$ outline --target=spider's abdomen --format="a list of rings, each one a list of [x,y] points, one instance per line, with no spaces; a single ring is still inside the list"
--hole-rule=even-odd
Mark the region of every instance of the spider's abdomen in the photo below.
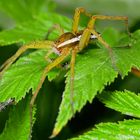
[[[77,44],[74,44],[78,42],[77,41],[73,39],[77,37],[72,33],[71,32],[67,32],[63,34],[55,41],[56,47],[57,48],[69,47],[73,47],[72,46]]]
[[[70,48],[78,46],[80,40],[83,32],[81,31],[75,35],[73,33],[69,32],[65,33],[58,38],[55,42],[56,46],[56,49],[59,51],[61,51],[62,48],[67,47],[72,47]],[[96,36],[91,34],[90,39],[90,40],[98,38]]]

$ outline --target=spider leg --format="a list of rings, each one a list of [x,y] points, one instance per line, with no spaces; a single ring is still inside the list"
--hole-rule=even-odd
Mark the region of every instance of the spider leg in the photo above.
[[[94,27],[96,19],[107,20],[124,20],[126,24],[126,28],[129,35],[130,35],[130,33],[128,27],[128,18],[124,16],[109,16],[95,15],[96,16],[92,16],[88,24],[87,29],[89,29],[90,32],[95,35],[100,43],[103,44],[104,47],[106,47],[108,51],[112,61],[112,65],[115,70],[121,75],[122,75],[120,70],[119,69],[116,65],[115,58],[114,58],[112,49],[106,41],[104,41],[102,37],[95,31]]]
[[[128,17],[124,16],[109,16],[99,15],[96,15],[92,16],[88,24],[88,26],[91,30],[91,26],[93,30],[94,28],[95,22],[97,19],[102,20],[115,20],[124,21],[125,23],[126,30],[129,36],[130,35],[131,35],[129,31],[128,24]]]
[[[64,34],[64,29],[58,24],[54,24],[48,31],[45,37],[45,39],[49,39],[48,38],[51,33],[52,32],[54,31],[52,30],[58,30],[60,34],[60,35]]]
[[[0,68],[0,72],[1,70],[2,72],[1,71],[0,74],[4,72],[5,70],[9,68],[9,67],[20,55],[26,51],[26,47],[24,45],[23,47],[19,48],[17,52],[11,57],[4,62]]]
[[[46,67],[43,72],[41,78],[37,87],[34,93],[33,94],[33,95],[30,102],[30,133],[29,140],[31,138],[32,128],[33,123],[32,116],[32,109],[37,96],[40,89],[41,88],[44,81],[48,72],[56,66],[60,64],[69,54],[70,52],[69,48],[65,48],[62,52],[60,56],[57,58],[51,63],[47,66]]]
[[[114,57],[112,49],[106,41],[104,40],[103,39],[93,28],[92,30],[90,30],[91,33],[95,35],[100,43],[108,50],[110,58],[111,58],[112,65],[115,71],[117,71],[121,76],[122,74],[122,73],[118,67],[116,65],[116,61]]]
[[[80,7],[81,8],[77,8],[76,7],[74,16],[73,20],[73,24],[72,29],[73,33],[77,33],[78,31],[78,26],[80,18],[80,14],[82,13],[87,16],[93,19],[94,23],[96,19],[105,20],[121,20],[125,22],[126,30],[129,36],[130,34],[128,26],[128,17],[124,16],[112,16],[98,15],[93,15],[93,17],[90,13],[86,12],[84,8]]]
[[[74,49],[73,48],[72,53],[70,65],[70,102],[73,115],[74,113],[74,72],[75,60],[77,51],[78,50]]]
[[[16,53],[6,61],[5,62],[0,68],[0,76],[7,70],[16,59],[28,49],[41,49],[46,48],[47,49],[51,48],[54,44],[54,42],[52,41],[37,41],[39,42],[34,42],[28,45],[25,45],[18,49]]]
[[[80,50],[84,49],[87,45],[89,41],[91,33],[95,35],[100,43],[103,44],[104,47],[108,50],[110,57],[112,61],[111,60],[113,68],[121,75],[122,75],[120,70],[119,69],[116,65],[115,58],[114,58],[112,49],[107,42],[103,40],[103,39],[94,29],[95,22],[96,18],[97,18],[101,19],[99,18],[105,19],[108,17],[104,16],[106,17],[102,16],[104,17],[100,16],[102,17],[98,16],[99,17],[95,16],[92,16],[92,17],[89,22],[86,29],[84,31],[81,37],[79,44],[79,50]],[[115,18],[110,16],[108,18],[113,20]],[[117,17],[118,20],[120,17]],[[116,16],[115,19],[116,21]]]
[[[84,8],[80,7],[81,8],[77,8],[75,9],[75,13],[73,19],[72,31],[73,33],[77,33],[78,31],[78,27],[80,18],[80,14],[83,13],[87,16],[91,17],[92,15],[91,14],[86,12]]]
[[[54,53],[53,49],[50,49],[46,55],[45,58],[46,61],[50,63],[53,61],[49,58],[52,53]]]
[[[80,39],[79,46],[78,47],[79,51],[83,50],[88,44],[89,42],[91,33],[89,29],[87,27],[83,32],[83,33]]]

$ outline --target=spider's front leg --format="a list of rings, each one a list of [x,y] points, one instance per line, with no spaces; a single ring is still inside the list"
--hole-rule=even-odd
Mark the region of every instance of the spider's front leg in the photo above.
[[[87,13],[85,9],[81,7],[80,8],[76,8],[75,11],[73,19],[72,31],[75,35],[78,31],[78,27],[80,19],[81,12],[82,13],[84,14],[89,17],[93,16],[89,13]]]
[[[129,30],[128,23],[128,17],[126,16],[113,16],[99,15],[93,15],[91,18],[90,23],[89,22],[88,26],[93,28],[91,29],[94,29],[95,20],[96,21],[97,19],[102,20],[111,20],[120,21],[124,21],[124,24],[126,28],[126,30],[129,36],[130,35],[131,35]],[[89,24],[91,23],[91,25]]]
[[[31,139],[32,127],[33,123],[32,116],[32,109],[37,96],[39,91],[42,86],[42,84],[43,84],[46,77],[49,71],[61,63],[70,53],[70,48],[64,48],[63,51],[62,51],[60,56],[58,57],[52,62],[48,65],[46,67],[43,72],[37,87],[34,93],[33,94],[33,95],[30,102],[30,132],[29,139]]]
[[[42,41],[34,42],[28,45],[25,45],[18,49],[16,53],[5,62],[0,68],[0,78],[4,72],[9,68],[14,61],[16,61],[16,59],[28,49],[45,49],[43,48],[47,49],[51,48],[54,44],[54,42],[53,41],[49,41],[45,40],[47,41]]]
[[[70,101],[72,113],[74,114],[74,70],[75,62],[76,54],[79,50],[78,51],[79,47],[78,46],[74,46],[76,47],[72,48],[72,53],[70,65]],[[77,34],[78,32],[78,27],[80,18],[80,14],[83,13],[88,16],[91,17],[92,15],[86,12],[84,8],[77,8],[76,7],[75,12],[73,19],[72,32],[73,34]],[[89,37],[91,33],[88,32],[89,36],[88,34]]]
[[[91,15],[90,13],[86,12],[86,10],[84,8],[80,7],[81,8],[77,8],[76,7],[75,12],[73,20],[73,24],[72,29],[73,33],[77,33],[78,31],[78,27],[80,18],[80,14],[82,13],[87,16],[91,18],[92,22],[96,23],[95,22],[96,19],[103,20],[113,20],[124,21],[126,28],[127,33],[130,35],[129,29],[128,26],[128,17],[124,16],[112,16],[98,15]],[[92,27],[94,26],[93,24]]]
[[[72,114],[74,114],[74,70],[75,62],[77,51],[77,46],[74,46],[76,47],[72,49],[72,53],[70,65],[70,102],[71,106]]]
[[[91,33],[95,35],[100,43],[103,44],[104,47],[106,47],[109,53],[111,60],[113,68],[121,75],[122,75],[121,71],[120,70],[116,65],[116,61],[114,57],[112,49],[106,41],[96,32],[94,28],[95,22],[97,19],[104,20],[119,20],[119,21],[121,20],[125,22],[126,30],[129,36],[130,35],[131,35],[129,31],[128,24],[128,17],[124,16],[110,16],[98,15],[94,15],[96,16],[92,16],[89,22],[87,27]]]
[[[84,31],[81,37],[79,45],[79,50],[83,50],[87,45],[89,41],[90,37],[91,34],[95,35],[98,41],[108,50],[110,58],[111,58],[112,65],[115,70],[121,75],[122,75],[120,70],[119,69],[116,65],[116,63],[115,58],[114,58],[112,49],[106,41],[94,30],[95,21],[96,19],[100,19],[104,20],[102,19],[117,20],[125,20],[127,24],[127,21],[128,23],[127,17],[113,16],[105,16],[100,15],[96,16],[92,16],[88,24],[86,29]],[[128,27],[127,25],[127,30],[129,34],[129,32]]]

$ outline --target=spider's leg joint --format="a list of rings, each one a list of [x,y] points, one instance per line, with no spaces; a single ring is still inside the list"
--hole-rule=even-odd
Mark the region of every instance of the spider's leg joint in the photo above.
[[[54,46],[52,49],[54,53],[60,56],[61,52],[60,54],[59,50],[57,50]]]
[[[74,10],[79,13],[79,14],[85,12],[85,9],[83,7],[79,7]]]

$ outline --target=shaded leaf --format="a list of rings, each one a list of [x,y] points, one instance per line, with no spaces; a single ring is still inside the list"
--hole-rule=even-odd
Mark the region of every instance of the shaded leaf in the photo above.
[[[71,20],[63,16],[58,15],[53,13],[47,13],[49,14],[38,15],[40,16],[36,17],[32,20],[24,22],[16,27],[12,29],[8,30],[3,30],[5,31],[0,32],[0,45],[7,45],[15,43],[27,43],[32,41],[45,39],[46,35],[48,31],[54,24],[58,24],[64,28],[65,30],[69,30],[71,27]],[[60,33],[55,29],[51,34],[50,33],[49,39],[53,40],[57,38]]]
[[[0,112],[6,108],[8,106],[14,104],[14,100],[15,99],[12,98],[8,99],[8,100],[4,102],[0,102]]]
[[[10,98],[15,98],[16,102],[17,102],[23,98],[30,89],[32,89],[34,92],[40,80],[40,78],[44,69],[48,64],[49,63],[45,60],[45,56],[47,52],[47,50],[40,50],[21,58],[14,64],[4,73],[3,77],[0,81],[0,102],[3,102],[9,99]],[[54,69],[48,73],[49,79],[50,80],[54,79],[59,73],[59,71],[58,69]]]
[[[97,127],[93,129],[80,136],[79,137],[70,139],[71,140],[88,140],[95,139],[102,140],[100,139],[109,140],[121,140],[119,139],[128,140],[139,140],[140,136],[140,126],[139,128],[140,124],[140,120],[126,120],[124,121],[117,123],[119,124],[115,123],[101,123],[98,125],[95,126]]]
[[[29,138],[30,126],[30,116],[29,105],[30,99],[28,96],[25,101],[25,99],[21,101],[15,106],[13,106],[13,107],[10,111],[9,115],[9,119],[6,123],[6,125],[4,129],[2,134],[0,135],[0,139],[3,140],[18,140],[16,139],[23,140],[27,140]],[[35,113],[35,107],[33,110],[33,116],[36,114]],[[35,118],[33,117],[33,123],[35,120]]]
[[[135,117],[139,117],[140,119],[140,97],[139,93],[137,96],[135,93],[125,90],[124,92],[118,91],[112,93],[108,92],[106,92],[98,96],[99,98],[105,105],[106,106],[113,109],[117,111],[120,111],[121,113]]]
[[[51,8],[53,4],[52,3],[50,0],[44,0],[38,1],[40,0],[34,0],[33,2],[29,0],[13,0],[15,1],[7,0],[8,1],[1,0],[0,3],[0,10],[1,10],[11,17],[15,21],[18,23],[22,23],[22,22],[34,19],[34,17],[46,11],[50,11]]]

